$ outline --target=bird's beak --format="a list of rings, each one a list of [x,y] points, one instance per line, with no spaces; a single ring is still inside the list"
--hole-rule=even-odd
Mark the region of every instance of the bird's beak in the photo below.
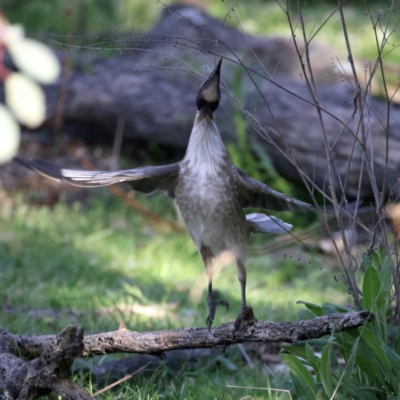
[[[197,105],[199,110],[204,109],[209,109],[214,112],[218,106],[221,97],[220,90],[220,74],[222,59],[220,59],[215,68],[209,77],[200,88],[197,99]]]
[[[220,73],[222,61],[222,57],[217,64],[214,70],[209,77],[207,81],[206,81],[204,85],[207,84],[209,84],[215,80],[217,85],[219,86],[220,77]]]

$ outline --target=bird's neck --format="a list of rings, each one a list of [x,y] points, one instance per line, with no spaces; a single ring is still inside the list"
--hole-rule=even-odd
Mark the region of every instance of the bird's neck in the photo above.
[[[220,134],[212,114],[204,114],[199,111],[197,113],[184,160],[189,169],[189,171],[203,176],[211,177],[215,176],[219,173],[221,168],[229,158],[226,148],[222,141]]]

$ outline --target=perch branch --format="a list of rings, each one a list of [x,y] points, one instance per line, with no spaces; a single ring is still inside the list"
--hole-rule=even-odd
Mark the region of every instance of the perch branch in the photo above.
[[[127,353],[135,353],[159,355],[166,351],[184,349],[219,347],[223,348],[235,344],[247,342],[281,342],[296,343],[302,340],[321,337],[325,335],[350,329],[356,328],[366,323],[374,320],[374,315],[367,311],[332,314],[304,321],[294,322],[284,322],[280,323],[256,320],[250,307],[248,307],[249,313],[241,329],[233,335],[233,323],[228,323],[211,329],[203,328],[190,328],[166,331],[148,332],[136,332],[125,329],[120,329],[116,331],[85,336],[83,340],[84,345],[81,356],[92,356],[122,352]],[[15,348],[28,359],[43,353],[54,340],[54,336],[36,336],[28,337],[24,336],[10,335],[13,340]]]

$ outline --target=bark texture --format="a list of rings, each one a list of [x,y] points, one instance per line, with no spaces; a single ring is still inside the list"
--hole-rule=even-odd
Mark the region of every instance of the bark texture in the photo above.
[[[234,344],[248,342],[279,342],[296,343],[302,340],[317,338],[331,334],[335,325],[335,332],[341,332],[345,330],[356,328],[368,322],[373,321],[374,315],[366,311],[341,314],[337,313],[309,320],[296,322],[280,322],[256,321],[250,307],[249,314],[246,318],[241,329],[233,335],[233,323],[228,323],[211,329],[205,328],[188,328],[168,331],[148,332],[136,332],[125,329],[120,329],[116,331],[84,336],[81,356],[94,356],[122,352],[127,353],[150,354],[156,355],[172,350],[219,347],[226,347]],[[13,344],[24,357],[29,358],[36,357],[46,351],[54,340],[55,336],[34,336],[30,337],[11,335],[8,336],[13,342]]]
[[[70,400],[89,400],[93,398],[82,389],[75,385],[70,379],[72,363],[76,357],[82,354],[83,346],[83,329],[75,326],[67,326],[59,335],[55,336],[49,341],[39,357],[29,361],[25,361],[21,358],[13,336],[0,329],[0,398],[6,400],[30,400],[54,391],[64,398]]]

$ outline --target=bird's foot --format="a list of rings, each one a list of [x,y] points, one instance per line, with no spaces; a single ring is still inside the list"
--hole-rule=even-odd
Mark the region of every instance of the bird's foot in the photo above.
[[[254,315],[253,310],[251,306],[242,306],[241,311],[234,324],[234,327],[233,336],[235,336],[235,333],[240,330],[241,327],[245,325],[251,324],[255,322],[257,322],[257,320]]]
[[[219,301],[215,301],[211,299],[208,303],[209,305],[209,314],[206,321],[209,331],[210,330],[215,316],[216,308],[219,306],[226,306],[228,310],[229,308],[229,303],[223,300]]]

